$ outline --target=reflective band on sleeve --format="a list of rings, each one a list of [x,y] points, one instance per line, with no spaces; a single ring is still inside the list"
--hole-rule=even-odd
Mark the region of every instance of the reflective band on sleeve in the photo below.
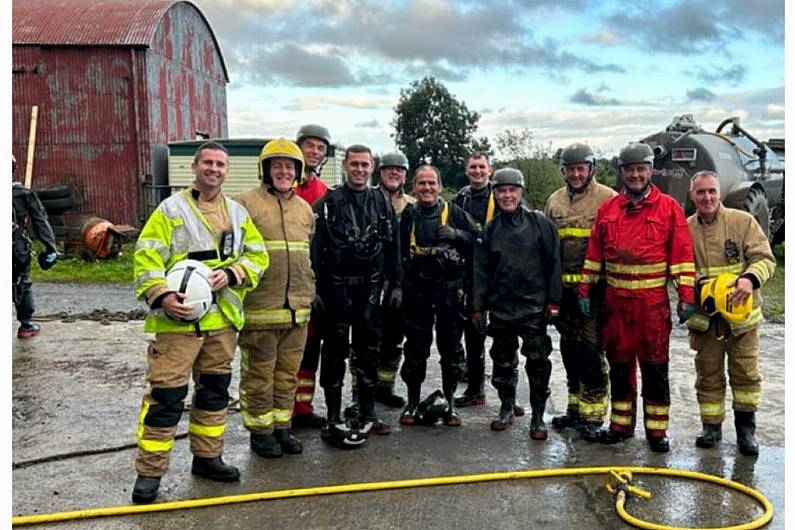
[[[138,240],[135,247],[135,251],[138,251],[140,249],[152,249],[158,252],[164,264],[168,261],[171,255],[169,248],[159,240]]]
[[[146,282],[153,279],[161,279],[165,282],[165,271],[161,269],[151,269],[153,270],[148,270],[139,276],[134,283],[133,290],[136,291]]]
[[[712,277],[716,276],[721,273],[728,273],[741,274],[745,269],[745,265],[742,263],[733,264],[724,266],[709,267],[699,268],[698,272],[701,276]]]
[[[288,250],[291,252],[309,252],[309,243],[306,241],[297,241],[275,240],[265,240],[265,246],[268,251],[281,251]]]
[[[677,278],[680,285],[693,286],[695,285],[695,278],[691,276],[681,276]]]
[[[190,422],[189,425],[189,433],[210,438],[219,438],[223,436],[225,429],[225,424],[209,426]]]
[[[641,265],[637,264],[627,264],[612,262],[606,262],[605,266],[608,273],[610,272],[624,274],[645,274],[666,272],[668,269],[668,265],[664,262],[649,264],[645,264]]]
[[[695,267],[694,263],[690,262],[684,262],[677,264],[672,264],[669,269],[670,274],[674,275],[676,274],[691,273],[695,273]]]
[[[602,267],[601,263],[586,259],[584,261],[583,268],[592,271],[597,271],[597,272],[601,271]]]

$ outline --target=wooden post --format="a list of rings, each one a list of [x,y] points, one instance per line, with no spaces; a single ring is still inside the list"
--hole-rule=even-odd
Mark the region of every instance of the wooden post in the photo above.
[[[25,176],[25,187],[30,189],[32,176],[36,137],[38,109],[38,106],[34,105],[32,108],[31,115],[29,136],[28,145]]]

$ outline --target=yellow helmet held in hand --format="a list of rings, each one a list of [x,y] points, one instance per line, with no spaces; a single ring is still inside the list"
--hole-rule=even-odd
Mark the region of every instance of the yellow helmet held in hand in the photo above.
[[[304,180],[304,160],[302,151],[296,143],[290,140],[283,138],[277,138],[265,144],[259,156],[259,178],[267,184],[271,184],[270,169],[270,160],[278,157],[291,159],[295,160],[296,166],[294,183],[302,183]]]
[[[737,275],[730,273],[721,273],[703,285],[700,292],[700,299],[701,307],[708,316],[718,313],[726,320],[731,323],[741,323],[748,319],[752,310],[753,300],[753,296],[748,296],[741,304],[735,304],[731,302],[731,297],[735,289],[735,283],[738,278]]]

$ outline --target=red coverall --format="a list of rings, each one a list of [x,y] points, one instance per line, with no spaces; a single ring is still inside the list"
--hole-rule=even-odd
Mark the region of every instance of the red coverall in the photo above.
[[[640,364],[643,386],[644,426],[648,437],[665,436],[669,421],[670,395],[668,378],[669,340],[672,323],[666,284],[669,277],[678,289],[679,303],[694,304],[694,260],[691,240],[683,210],[673,198],[663,193],[651,184],[646,197],[635,207],[623,192],[604,203],[599,210],[589,240],[583,270],[583,280],[578,286],[578,297],[587,298],[593,285],[602,274],[606,274],[608,284],[605,303],[607,318],[603,330],[606,353],[610,366],[611,394],[611,416],[610,429],[630,435],[635,432],[637,363]]]

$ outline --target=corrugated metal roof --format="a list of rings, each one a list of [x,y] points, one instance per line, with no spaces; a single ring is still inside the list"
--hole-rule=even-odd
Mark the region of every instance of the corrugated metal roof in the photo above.
[[[175,5],[184,3],[197,11],[206,24],[218,50],[226,79],[228,74],[220,47],[209,23],[199,8],[190,2],[167,0],[14,0],[12,6],[12,41],[14,45],[89,46],[135,46],[150,47],[156,31],[165,13]]]

